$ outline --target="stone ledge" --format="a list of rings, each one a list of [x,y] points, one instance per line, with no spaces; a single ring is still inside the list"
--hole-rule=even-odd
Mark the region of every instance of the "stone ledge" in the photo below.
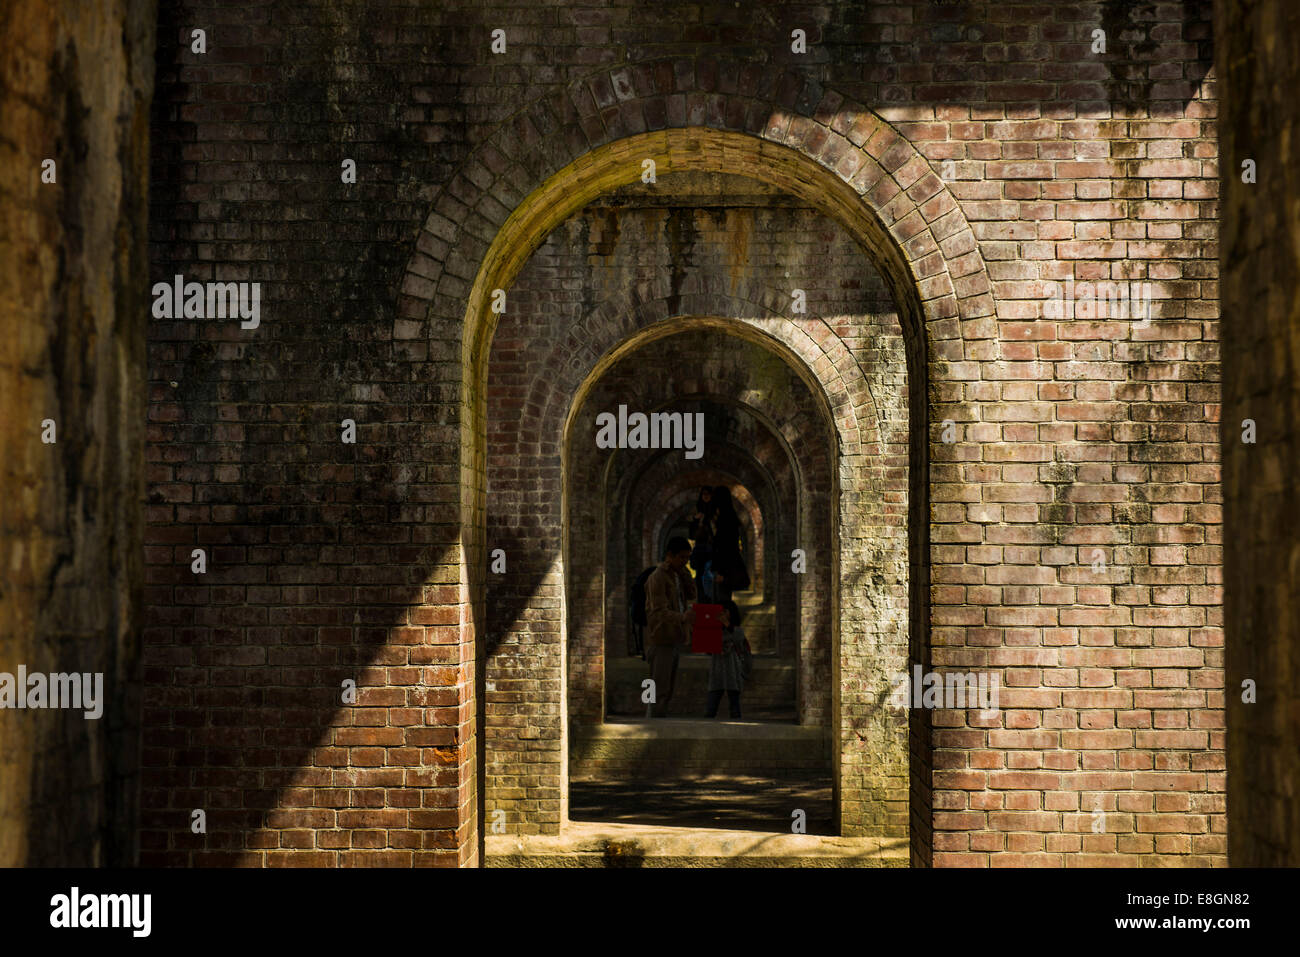
[[[617,824],[567,822],[559,835],[489,835],[486,839],[486,867],[907,867],[911,864],[908,842],[901,838],[851,838],[750,831]]]
[[[790,724],[671,717],[660,719],[614,719],[605,724],[571,728],[569,774],[575,779],[615,776],[622,777],[652,776],[724,768],[770,772],[784,769],[793,772],[831,768],[831,750],[826,728]]]
[[[604,724],[574,726],[571,731],[572,739],[624,741],[632,740],[663,741],[763,740],[800,742],[814,747],[828,740],[827,728],[817,726],[804,726],[786,722],[760,722],[699,718],[679,718],[671,717],[650,719],[621,717],[611,717]],[[720,708],[725,711],[726,703],[724,699]]]

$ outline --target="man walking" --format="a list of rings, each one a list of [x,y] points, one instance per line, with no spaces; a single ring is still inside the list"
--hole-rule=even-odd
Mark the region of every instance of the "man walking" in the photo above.
[[[646,653],[655,690],[655,700],[650,713],[655,717],[665,717],[675,681],[681,644],[689,640],[689,631],[694,619],[694,609],[686,604],[694,601],[696,594],[694,584],[686,566],[692,551],[690,543],[685,537],[675,536],[668,541],[664,559],[646,582]]]

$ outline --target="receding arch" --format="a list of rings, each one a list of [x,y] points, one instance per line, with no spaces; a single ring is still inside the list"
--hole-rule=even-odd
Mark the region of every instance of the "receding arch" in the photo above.
[[[960,299],[938,242],[931,235],[932,247],[914,241],[931,231],[919,205],[899,217],[907,203],[901,190],[879,206],[871,201],[883,195],[870,190],[861,194],[844,178],[789,146],[731,131],[692,127],[644,133],[599,147],[558,171],[534,189],[501,225],[484,256],[468,292],[461,351],[470,382],[485,375],[487,348],[496,320],[489,302],[494,289],[506,289],[543,238],[574,213],[604,193],[640,181],[640,158],[654,158],[662,171],[743,172],[790,193],[844,226],[880,270],[894,294],[907,333],[918,340],[960,339],[959,316],[992,313],[988,279],[971,239],[972,252],[953,261],[951,270],[972,269],[971,295]],[[945,196],[952,205],[947,214],[961,218],[960,210],[939,182],[928,201]],[[444,275],[447,293],[464,288],[462,280]],[[871,166],[870,154],[862,153],[865,169]],[[945,319],[954,320],[945,328],[937,326]]]
[[[907,761],[894,717],[860,699],[865,688],[882,683],[881,672],[895,673],[906,668],[906,530],[879,521],[852,526],[857,514],[842,509],[843,493],[869,495],[871,467],[846,467],[841,437],[850,424],[844,415],[834,416],[825,391],[838,387],[821,350],[816,350],[817,373],[778,334],[755,327],[751,318],[679,317],[640,330],[609,350],[577,389],[566,424],[564,488],[598,489],[605,485],[614,461],[587,448],[577,459],[569,454],[578,435],[590,446],[597,412],[625,399],[631,408],[655,409],[664,399],[684,406],[710,397],[696,394],[689,384],[697,372],[665,353],[652,362],[661,372],[652,378],[638,376],[642,351],[673,344],[682,356],[699,354],[703,339],[723,339],[746,345],[729,364],[709,365],[713,390],[759,419],[766,418],[765,430],[781,439],[781,455],[797,475],[799,526],[809,561],[796,575],[806,632],[798,637],[799,672],[795,708],[803,727],[826,729],[836,784],[847,773],[853,799],[837,821],[844,835],[887,837],[905,820],[903,807],[888,808],[905,792]],[[563,710],[582,726],[598,721],[606,643],[594,623],[601,615],[602,588],[594,587],[601,563],[588,552],[575,552],[571,543],[600,536],[604,530],[566,504],[565,556],[576,556],[579,568],[564,564],[574,611],[564,640],[572,667],[564,683],[576,696]],[[742,404],[749,371],[758,361],[749,350],[774,358],[789,380],[765,397],[760,392]],[[840,601],[840,581],[849,583],[851,601]],[[843,575],[839,569],[845,555],[853,556]],[[853,543],[846,554],[840,542]],[[843,642],[846,627],[853,639]]]
[[[608,635],[625,633],[627,595],[617,584],[660,560],[667,535],[668,510],[676,503],[694,505],[700,484],[738,486],[744,490],[736,504],[763,516],[753,523],[772,538],[770,549],[765,537],[758,539],[750,578],[779,609],[779,619],[773,627],[779,639],[783,627],[787,656],[793,658],[798,617],[798,590],[772,568],[778,553],[778,540],[792,547],[798,536],[798,482],[788,446],[757,421],[748,408],[735,405],[727,425],[754,424],[762,440],[742,447],[726,436],[720,443],[711,439],[709,465],[683,469],[672,450],[649,454],[643,461],[627,464],[617,477],[606,533],[606,572],[616,584],[607,590],[607,648],[617,651],[618,641],[610,641]]]
[[[587,373],[573,395],[564,424],[564,435],[569,435],[575,415],[596,383],[614,365],[650,343],[689,331],[708,329],[756,344],[777,356],[801,379],[812,395],[820,413],[828,423],[833,423],[840,405],[833,409],[825,390],[827,384],[820,379],[807,364],[810,359],[814,362],[824,354],[804,331],[794,328],[791,336],[802,348],[797,349],[788,344],[785,338],[750,323],[720,316],[676,316],[639,329],[608,350]],[[835,393],[848,393],[841,381],[832,380]],[[783,330],[792,328],[791,324],[778,319],[770,319],[763,322],[779,323]],[[853,415],[852,407],[842,410],[845,414]]]

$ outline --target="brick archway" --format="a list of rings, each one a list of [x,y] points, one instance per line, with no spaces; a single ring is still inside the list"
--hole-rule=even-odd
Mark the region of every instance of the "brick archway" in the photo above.
[[[568,663],[566,715],[580,732],[602,720],[607,644],[601,605],[607,563],[589,548],[573,546],[604,535],[603,516],[586,507],[579,489],[603,489],[603,501],[622,476],[653,456],[645,451],[601,451],[593,443],[595,415],[617,399],[637,409],[713,409],[704,419],[712,442],[724,440],[738,421],[765,439],[757,449],[769,472],[783,470],[789,474],[797,544],[810,556],[804,572],[782,576],[800,623],[790,658],[797,664],[789,689],[798,725],[824,734],[831,761],[837,834],[886,838],[887,786],[902,788],[907,775],[907,751],[888,743],[895,719],[882,711],[863,714],[852,693],[842,694],[837,677],[842,671],[854,687],[875,684],[871,668],[902,669],[907,649],[894,641],[907,625],[896,620],[892,636],[887,615],[872,623],[853,621],[853,609],[864,604],[856,587],[848,589],[858,601],[837,602],[838,585],[871,551],[905,553],[899,529],[869,528],[856,532],[844,526],[840,501],[858,491],[859,474],[838,475],[836,463],[844,461],[842,437],[837,434],[823,387],[784,342],[738,318],[678,317],[641,330],[605,355],[577,390],[565,426],[564,485],[566,492],[565,608],[569,618],[565,642]],[[906,581],[886,580],[888,569],[880,587],[905,604]],[[850,781],[854,801],[839,802],[839,780]],[[863,740],[875,744],[868,767]],[[860,395],[860,385],[844,383],[847,394]],[[836,538],[857,543],[841,552]],[[488,800],[511,793],[508,789],[494,789]],[[710,358],[695,366],[689,357],[707,354]],[[647,365],[659,371],[649,378],[639,373]],[[870,603],[881,608],[889,601],[873,598]]]
[[[682,337],[709,336],[730,343],[745,356],[768,355],[791,379],[791,388],[766,395],[755,387],[756,360],[711,363],[708,383],[691,373],[673,378],[674,408],[720,407],[731,411],[706,417],[711,445],[746,446],[745,465],[737,461],[732,467],[758,485],[770,484],[785,513],[781,533],[788,569],[791,548],[802,547],[814,556],[836,555],[825,567],[812,568],[807,576],[777,575],[788,655],[797,653],[800,612],[826,616],[827,642],[841,629],[854,629],[850,620],[831,619],[831,608],[818,608],[837,576],[838,553],[833,546],[837,533],[851,539],[855,532],[835,525],[839,497],[864,494],[858,474],[837,482],[834,463],[852,454],[860,461],[881,457],[875,445],[863,450],[834,433],[833,421],[872,421],[876,412],[859,398],[867,393],[859,369],[850,362],[848,382],[835,382],[833,387],[856,399],[831,406],[821,392],[830,386],[802,380],[813,377],[801,364],[800,355],[784,344],[800,331],[784,320],[773,321],[782,339],[758,330],[747,320],[706,317],[679,317],[650,325],[622,341],[593,366],[586,380],[572,392],[572,412],[565,421],[565,434],[573,435],[576,415],[609,371]],[[640,461],[656,461],[667,488],[672,488],[670,457],[644,451],[614,455],[602,474],[604,483],[619,483],[638,471]],[[662,396],[655,383],[625,383],[617,391],[656,409]],[[601,644],[594,633],[582,641],[572,629],[566,639],[572,655],[577,641],[599,676]],[[802,693],[810,699],[829,698],[830,674],[821,671],[807,674]],[[584,458],[570,454],[564,468],[566,487],[576,481]],[[594,527],[569,510],[569,536]],[[607,629],[623,617],[623,602],[612,596],[613,613],[604,615]],[[580,619],[598,615],[598,605],[581,612],[582,600],[574,597],[568,606]],[[620,561],[606,561],[606,573],[635,574]],[[877,467],[861,471],[884,484],[883,470]],[[599,717],[591,705],[576,709],[588,720]],[[823,573],[829,576],[822,588],[812,585]],[[863,537],[879,537],[868,531],[855,533]]]
[[[906,335],[911,399],[911,463],[915,475],[928,475],[927,400],[929,381],[943,377],[948,362],[967,358],[967,340],[994,338],[992,290],[970,227],[949,191],[907,141],[872,112],[792,72],[769,76],[755,66],[729,62],[705,64],[687,60],[622,67],[589,78],[526,108],[481,146],[440,194],[420,236],[400,290],[393,338],[414,358],[426,357],[438,380],[451,385],[435,418],[444,426],[425,446],[431,460],[459,462],[458,534],[443,538],[443,581],[457,584],[451,621],[456,623],[458,722],[453,735],[460,826],[455,837],[464,859],[473,860],[483,845],[473,778],[479,770],[482,667],[474,665],[479,648],[484,568],[484,444],[487,347],[496,323],[489,307],[492,290],[506,288],[538,243],[566,217],[603,192],[639,180],[643,159],[654,159],[660,174],[676,170],[739,171],[788,191],[842,224],[876,263],[895,298]],[[928,582],[928,481],[913,481],[911,540],[913,645],[925,641]],[[825,357],[810,366],[818,376],[827,369]]]

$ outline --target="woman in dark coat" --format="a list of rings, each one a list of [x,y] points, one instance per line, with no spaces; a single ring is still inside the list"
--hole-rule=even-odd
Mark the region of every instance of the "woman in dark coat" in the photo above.
[[[695,573],[697,584],[702,598],[707,602],[713,601],[713,582],[710,562],[712,558],[712,546],[716,513],[716,504],[713,500],[713,489],[706,486],[700,490],[695,512],[689,526],[689,534],[694,543],[690,564]]]
[[[732,502],[730,490],[725,486],[717,486],[712,497],[716,507],[713,542],[712,568],[714,575],[714,602],[725,602],[730,600],[734,592],[749,589],[750,579],[741,548],[740,537],[740,524]]]

